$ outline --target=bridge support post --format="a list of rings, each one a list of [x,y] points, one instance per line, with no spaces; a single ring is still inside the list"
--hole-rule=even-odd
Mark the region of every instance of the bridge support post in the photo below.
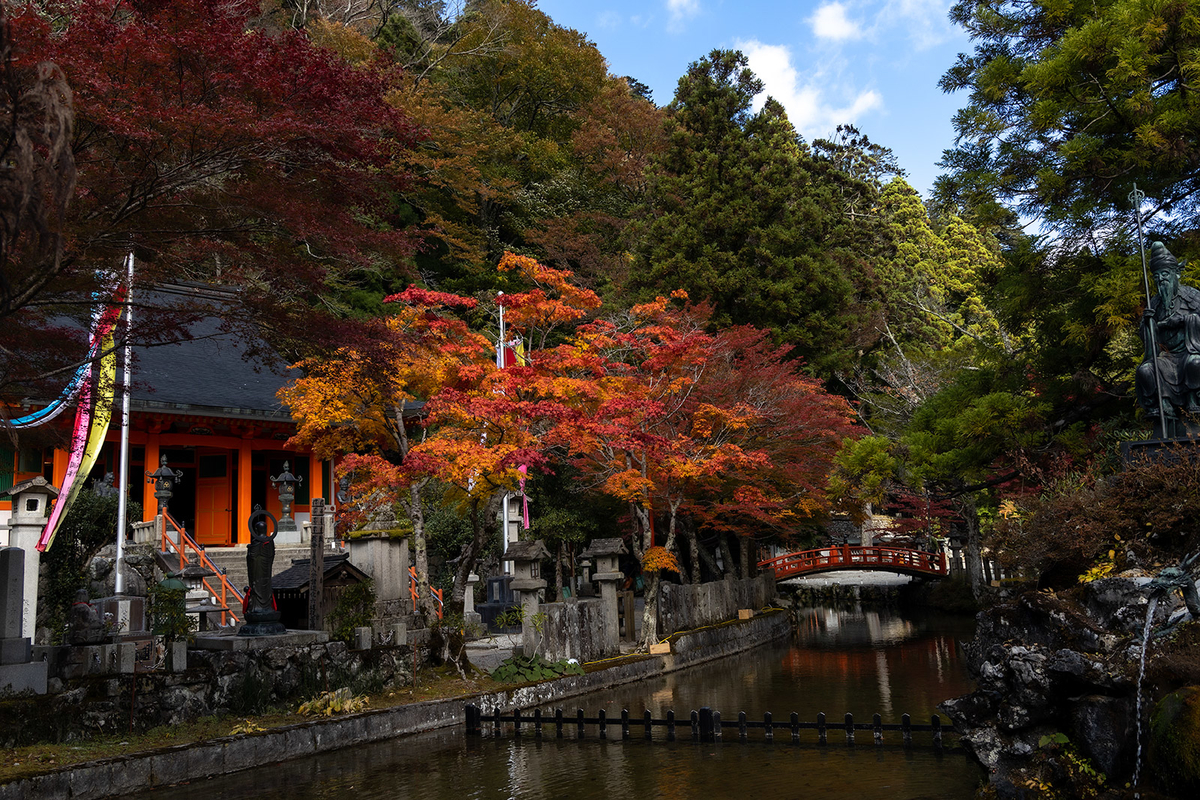
[[[698,720],[699,726],[699,740],[705,742],[710,742],[714,740],[714,727],[713,710],[708,707],[702,707],[699,711],[699,716]]]

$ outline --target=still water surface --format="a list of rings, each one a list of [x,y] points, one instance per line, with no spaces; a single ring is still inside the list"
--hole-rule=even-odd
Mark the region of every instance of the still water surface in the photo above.
[[[800,744],[792,744],[789,731],[776,731],[775,744],[762,741],[762,731],[751,730],[748,743],[739,743],[736,730],[726,729],[723,743],[693,743],[686,720],[691,710],[708,705],[732,721],[743,709],[751,720],[770,710],[778,722],[794,711],[810,722],[822,711],[834,722],[850,711],[862,723],[878,711],[886,722],[899,722],[903,712],[926,724],[939,701],[971,691],[955,642],[971,635],[971,619],[879,611],[819,609],[806,610],[795,638],[707,665],[566,702],[567,717],[581,706],[590,718],[602,707],[610,719],[609,740],[600,740],[591,725],[585,738],[577,741],[570,726],[564,739],[526,735],[466,739],[461,728],[398,739],[141,795],[144,800],[166,797],[182,800],[256,798],[271,800],[325,800],[329,798],[439,800],[673,798],[802,797],[820,793],[827,797],[904,799],[971,798],[983,775],[956,746],[938,754],[930,745],[930,733],[914,733],[914,747],[902,747],[899,733],[885,735],[885,745],[876,746],[869,731],[858,732],[858,744],[848,747],[841,731],[829,731],[829,745],[817,745],[815,731],[801,731]],[[677,742],[666,742],[664,729],[656,729],[654,742],[645,742],[635,727],[630,740],[620,741],[619,716],[624,707],[635,720],[648,708],[657,719],[673,708],[680,722]]]

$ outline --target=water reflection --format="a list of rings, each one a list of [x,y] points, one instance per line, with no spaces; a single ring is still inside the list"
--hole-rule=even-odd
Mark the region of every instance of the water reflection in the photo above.
[[[939,701],[970,690],[954,641],[970,634],[970,620],[905,617],[890,611],[809,609],[795,639],[696,668],[564,703],[567,718],[582,706],[590,717],[603,707],[610,720],[608,741],[598,739],[592,726],[583,740],[575,740],[574,725],[567,725],[564,739],[556,739],[551,724],[541,739],[532,736],[466,739],[460,729],[409,737],[143,795],[143,800],[167,796],[184,800],[255,797],[276,800],[341,797],[458,800],[469,798],[658,798],[729,797],[751,793],[790,798],[821,791],[835,797],[889,798],[969,798],[980,780],[979,771],[959,752],[937,753],[916,733],[917,747],[903,748],[897,733],[880,747],[861,733],[855,746],[848,746],[840,732],[831,732],[828,745],[818,745],[815,732],[803,730],[798,744],[783,730],[768,744],[760,731],[751,731],[749,743],[738,743],[735,729],[717,743],[691,742],[688,712],[705,705],[721,710],[725,720],[735,720],[739,710],[758,720],[766,710],[782,721],[794,710],[806,721],[823,711],[834,721],[849,710],[862,722],[878,711],[890,723],[906,712],[925,722]],[[669,708],[677,711],[679,742],[665,742],[665,731],[656,728],[654,742],[644,742],[638,721],[646,708],[660,719]],[[620,709],[630,710],[632,739],[620,741]]]

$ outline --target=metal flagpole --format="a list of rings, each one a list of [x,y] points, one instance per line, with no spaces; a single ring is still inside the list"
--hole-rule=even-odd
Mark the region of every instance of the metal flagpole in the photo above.
[[[1161,438],[1167,438],[1167,420],[1158,362],[1158,350],[1156,338],[1156,327],[1153,315],[1148,315],[1147,323],[1150,339],[1152,364],[1154,369],[1156,389],[1159,411]],[[1147,312],[1151,309],[1150,283],[1146,258],[1140,209],[1145,197],[1145,193],[1138,190],[1135,182],[1132,192],[1127,196],[1133,206],[1137,223],[1137,229],[1140,255],[1142,263]]]
[[[503,304],[498,304],[499,310],[499,332],[496,351],[496,364],[498,369],[503,369],[505,365],[504,349],[506,338],[504,308]],[[509,533],[509,494],[506,490],[502,502],[502,556],[507,553],[507,541]],[[502,563],[505,574],[509,573],[509,562],[502,559]],[[498,293],[498,298],[504,295],[502,291]]]
[[[133,280],[134,257],[131,251],[127,258],[126,267],[126,313],[124,359],[122,386],[122,416],[117,531],[115,575],[115,594],[119,596],[124,593],[124,546],[126,535],[129,454],[129,447],[131,360],[131,349]]]

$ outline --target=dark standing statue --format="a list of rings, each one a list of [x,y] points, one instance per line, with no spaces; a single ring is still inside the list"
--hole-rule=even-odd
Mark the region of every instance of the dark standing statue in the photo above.
[[[249,609],[246,614],[246,620],[238,635],[249,636],[269,635],[283,633],[287,629],[279,622],[280,614],[275,608],[273,597],[272,576],[275,551],[274,539],[277,532],[277,520],[269,512],[257,507],[247,522],[251,537],[247,550],[247,566],[249,581]],[[268,534],[268,519],[272,525]]]
[[[1180,283],[1180,275],[1182,266],[1161,242],[1154,242],[1151,249],[1150,268],[1158,292],[1144,314],[1142,324],[1145,358],[1136,372],[1136,386],[1138,401],[1149,417],[1157,423],[1161,414],[1157,386],[1161,380],[1162,406],[1165,419],[1160,427],[1164,437],[1180,435],[1179,412],[1200,415],[1200,290]],[[1158,348],[1157,359],[1152,349],[1155,343]]]

